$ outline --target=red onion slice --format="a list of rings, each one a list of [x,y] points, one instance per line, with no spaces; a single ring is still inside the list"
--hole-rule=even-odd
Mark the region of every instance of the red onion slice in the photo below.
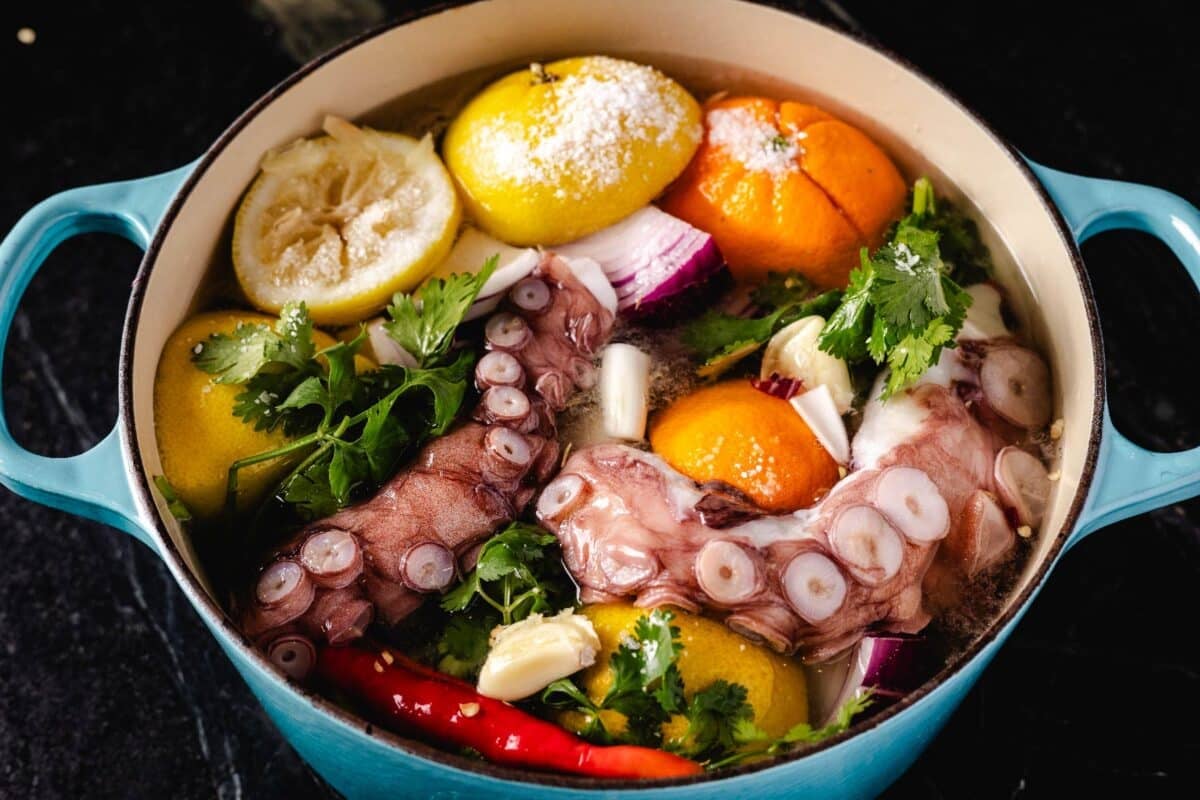
[[[928,659],[928,646],[924,638],[917,636],[882,635],[864,638],[847,655],[814,667],[810,692],[813,699],[812,717],[824,726],[833,721],[843,706],[866,689],[871,689],[873,698],[872,711],[889,705],[920,686],[929,672]]]
[[[724,262],[711,236],[653,206],[648,206],[610,227],[584,238],[557,248],[559,254],[568,258],[586,257],[599,263],[608,279],[616,289],[619,310],[626,313],[652,313],[654,308],[711,277],[723,267]]]

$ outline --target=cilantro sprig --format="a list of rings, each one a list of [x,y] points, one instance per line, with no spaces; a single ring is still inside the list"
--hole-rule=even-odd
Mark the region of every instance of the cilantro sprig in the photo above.
[[[551,613],[574,601],[574,586],[563,570],[556,537],[541,528],[521,522],[514,522],[485,542],[480,551],[474,568],[452,589],[441,598],[441,610],[450,615],[441,629],[434,644],[437,669],[461,678],[474,679],[488,654],[490,632],[498,625],[516,623],[534,613]]]
[[[286,445],[234,461],[227,471],[226,505],[230,518],[235,514],[240,472],[256,464],[291,458],[294,465],[272,495],[305,519],[324,517],[349,504],[358,494],[389,479],[404,456],[426,438],[443,434],[456,418],[466,393],[475,355],[468,351],[453,351],[453,333],[495,267],[494,257],[479,272],[428,281],[416,297],[397,293],[389,310],[388,334],[418,359],[417,369],[390,365],[357,373],[354,358],[367,337],[364,329],[355,338],[317,350],[313,324],[304,303],[287,304],[274,324],[243,324],[228,334],[216,334],[198,345],[192,361],[216,382],[243,386],[235,401],[234,414],[261,431],[280,428],[292,438]]]
[[[814,314],[826,316],[836,308],[842,293],[836,290],[815,294],[809,281],[797,273],[770,273],[766,282],[751,293],[751,302],[758,309],[771,309],[760,317],[746,317],[710,310],[688,324],[682,332],[682,341],[705,360],[699,371],[704,378],[719,375],[740,360],[754,353],[778,331],[797,320]]]
[[[533,614],[554,610],[553,602],[563,594],[561,565],[550,553],[551,547],[557,545],[557,537],[536,526],[516,521],[488,540],[480,550],[475,567],[458,585],[443,596],[441,603],[443,610],[450,612],[463,612],[478,600],[499,614],[500,624],[509,625]]]
[[[632,635],[625,638],[611,655],[609,664],[613,683],[599,703],[593,702],[569,677],[556,681],[543,690],[541,698],[547,705],[581,711],[588,721],[581,735],[594,741],[609,742],[618,739],[604,725],[599,712],[606,710],[619,712],[626,718],[626,727],[621,740],[645,746],[662,746],[662,724],[685,707],[684,686],[676,662],[683,648],[678,627],[671,624],[675,614],[668,610],[657,609],[637,619]]]
[[[550,707],[578,711],[587,719],[581,735],[593,741],[606,743],[617,741],[662,748],[704,763],[711,770],[752,758],[774,755],[804,744],[811,744],[847,730],[854,717],[870,705],[869,694],[847,702],[830,724],[816,728],[803,722],[775,739],[756,726],[746,687],[719,678],[688,697],[677,662],[683,650],[679,628],[671,624],[674,616],[670,610],[657,609],[637,619],[632,634],[626,637],[610,657],[611,686],[599,703],[591,699],[570,677],[553,682],[542,692],[541,701]],[[662,726],[675,714],[684,716],[689,724],[682,735],[663,741]],[[618,737],[608,730],[601,715],[603,711],[617,711],[626,718],[626,730]]]
[[[871,255],[864,247],[860,267],[851,273],[848,288],[820,335],[820,349],[851,362],[870,360],[890,368],[882,396],[884,400],[913,384],[928,368],[937,363],[943,347],[953,347],[956,334],[961,327],[972,298],[951,276],[956,273],[970,275],[988,268],[987,252],[970,222],[949,207],[939,214],[931,182],[921,177],[914,186],[911,212],[894,227],[888,241]],[[943,258],[941,243],[944,236],[956,263]]]

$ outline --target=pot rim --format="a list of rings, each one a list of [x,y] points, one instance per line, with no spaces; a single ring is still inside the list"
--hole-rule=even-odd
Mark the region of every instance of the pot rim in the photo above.
[[[333,721],[355,729],[404,754],[422,758],[440,766],[494,779],[566,789],[614,792],[684,786],[749,775],[791,764],[876,728],[924,699],[980,655],[1014,619],[1023,614],[1064,550],[1088,496],[1099,455],[1105,397],[1104,352],[1097,310],[1089,277],[1076,242],[1063,215],[1019,152],[1000,134],[950,90],[863,31],[836,29],[776,0],[731,0],[744,6],[762,6],[796,16],[834,36],[846,38],[881,55],[911,73],[958,108],[996,144],[1029,182],[1054,224],[1070,258],[1084,302],[1094,363],[1092,422],[1080,480],[1063,524],[1036,570],[1002,615],[996,617],[972,644],[949,660],[936,674],[889,707],[841,733],[806,749],[713,773],[674,779],[613,780],[546,773],[500,766],[442,750],[419,740],[390,733],[347,711],[325,697],[286,679],[237,627],[220,604],[210,596],[186,564],[157,511],[133,426],[132,358],[148,279],[166,236],[188,196],[218,156],[263,109],[304,78],[351,49],[419,19],[474,5],[488,0],[447,0],[425,8],[404,12],[393,19],[369,29],[305,63],[258,98],[229,125],[205,151],[175,195],[159,223],[134,278],[123,330],[118,377],[122,443],[131,466],[130,486],[137,502],[154,525],[147,531],[177,582],[196,608],[227,635],[228,643],[242,651],[260,670]]]

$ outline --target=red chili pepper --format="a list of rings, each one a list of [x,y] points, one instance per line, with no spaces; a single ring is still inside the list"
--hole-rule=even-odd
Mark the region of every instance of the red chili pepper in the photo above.
[[[661,778],[687,776],[703,772],[699,763],[660,750],[629,745],[594,746],[554,724],[531,715],[504,702],[480,695],[471,685],[390,653],[386,655],[357,646],[323,648],[317,660],[317,676],[369,708],[375,715],[401,729],[415,730],[445,745],[473,748],[493,762],[513,766],[609,778]]]

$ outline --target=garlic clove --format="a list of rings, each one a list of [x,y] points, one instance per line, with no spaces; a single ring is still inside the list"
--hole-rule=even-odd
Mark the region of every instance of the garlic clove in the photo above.
[[[491,648],[479,675],[478,690],[483,695],[505,701],[515,701],[535,694],[556,680],[566,677],[593,664],[601,644],[590,620],[568,609],[552,617],[533,614],[521,621],[494,629],[491,635]]]
[[[822,385],[828,386],[839,415],[849,412],[853,401],[854,393],[847,365],[844,361],[820,350],[818,343],[819,336],[825,325],[825,319],[816,315],[797,320],[776,333],[768,343],[764,353],[760,377],[769,378],[773,373],[801,381],[806,389],[812,390]]]
[[[827,384],[822,384],[795,397],[789,401],[820,443],[839,465],[848,465],[850,458],[850,446],[847,430]]]

